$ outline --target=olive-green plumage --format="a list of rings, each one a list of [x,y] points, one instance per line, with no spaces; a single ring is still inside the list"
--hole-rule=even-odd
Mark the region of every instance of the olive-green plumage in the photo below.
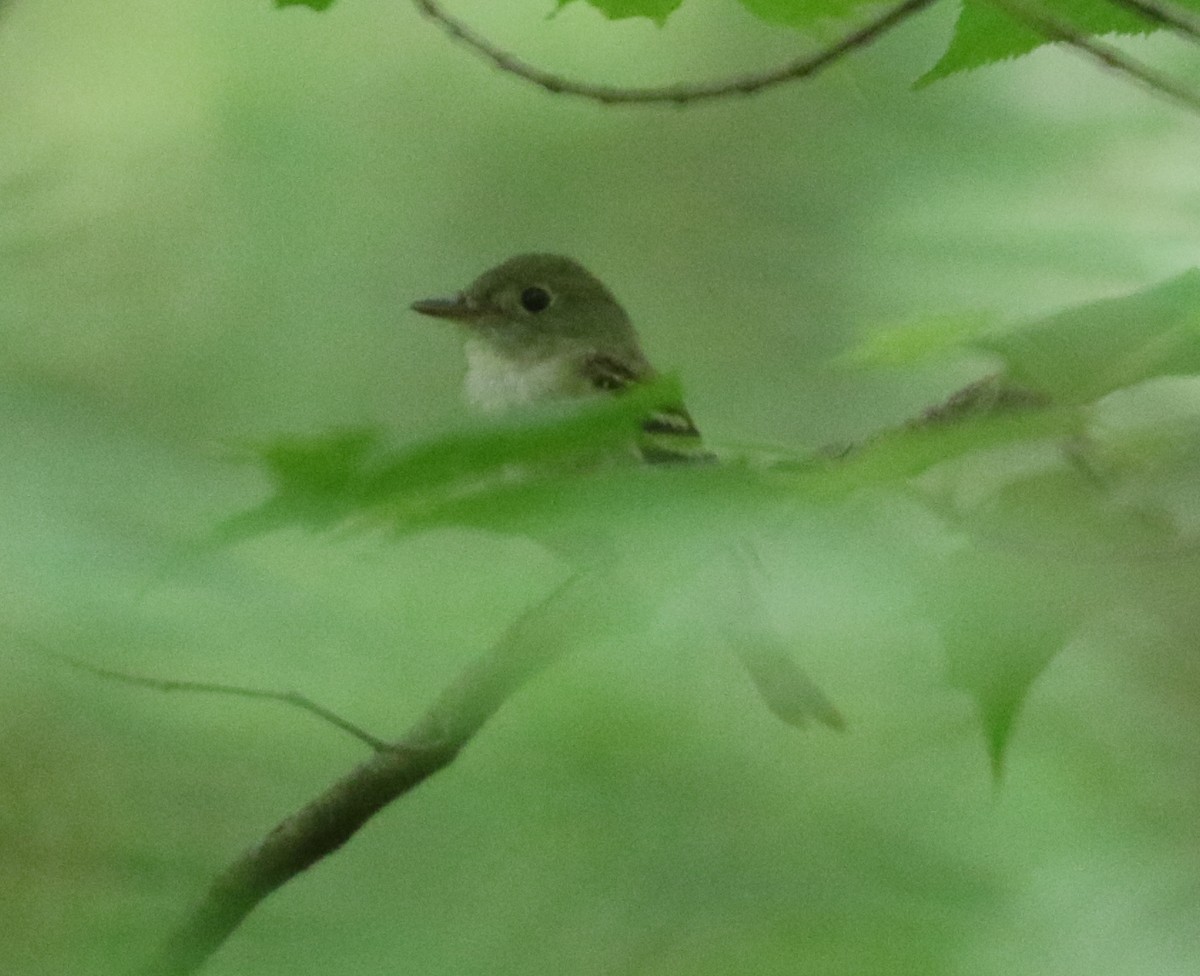
[[[465,384],[468,400],[482,410],[496,412],[531,403],[615,393],[655,378],[657,374],[644,355],[630,318],[611,293],[599,280],[570,258],[549,254],[525,254],[514,257],[483,274],[452,298],[421,300],[412,305],[417,312],[458,322],[465,332],[468,369]],[[649,462],[711,460],[689,415],[681,405],[668,405],[646,417],[638,447]]]

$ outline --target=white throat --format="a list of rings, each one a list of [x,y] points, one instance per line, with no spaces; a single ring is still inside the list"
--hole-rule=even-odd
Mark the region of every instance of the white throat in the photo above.
[[[471,405],[484,412],[497,413],[516,407],[562,397],[570,391],[569,362],[561,358],[519,363],[499,353],[485,340],[472,338],[467,340],[465,347],[468,368],[465,383],[466,398]]]

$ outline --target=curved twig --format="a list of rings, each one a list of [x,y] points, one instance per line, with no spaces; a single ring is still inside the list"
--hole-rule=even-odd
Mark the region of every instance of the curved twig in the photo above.
[[[502,49],[441,8],[439,0],[413,0],[420,12],[496,67],[552,93],[577,96],[605,104],[639,105],[672,104],[680,106],[741,94],[750,94],[782,84],[812,76],[856,49],[867,46],[902,21],[932,4],[936,0],[903,0],[842,39],[817,52],[769,70],[707,82],[645,87],[625,87],[589,83],[543,70]],[[991,0],[997,7],[1050,40],[1073,46],[1106,68],[1117,71],[1195,111],[1200,111],[1200,94],[1089,35],[1041,7],[1035,9],[1017,0]],[[1163,0],[1112,0],[1118,4],[1185,35],[1200,39],[1200,18]]]
[[[707,82],[649,87],[627,87],[593,84],[561,76],[529,64],[493,44],[462,21],[445,12],[436,0],[413,0],[418,9],[442,27],[451,37],[462,42],[501,70],[519,77],[552,93],[577,96],[606,104],[642,105],[671,103],[679,106],[741,94],[751,94],[770,87],[812,76],[858,48],[865,47],[904,20],[932,4],[936,0],[903,0],[842,39],[815,53],[766,71]]]
[[[375,751],[384,751],[392,748],[389,744],[302,694],[292,691],[284,692],[220,683],[153,678],[99,666],[43,648],[38,653],[59,661],[69,667],[100,678],[132,686],[167,692],[186,692],[221,695],[279,702],[299,708],[329,723],[368,745]]]

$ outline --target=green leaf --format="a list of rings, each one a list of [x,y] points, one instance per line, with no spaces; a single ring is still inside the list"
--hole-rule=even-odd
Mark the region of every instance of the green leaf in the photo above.
[[[218,531],[219,541],[230,541],[291,525],[301,525],[311,528],[326,528],[348,518],[359,509],[388,457],[385,434],[375,428],[333,432],[312,438],[284,436],[267,444],[248,449],[249,457],[261,465],[273,484],[274,496],[257,509],[228,520]]]
[[[1052,43],[1039,31],[1017,20],[985,0],[964,0],[951,43],[939,61],[915,83],[919,87],[956,73],[1026,54],[1045,44]],[[1031,10],[1043,9],[1074,27],[1087,37],[1110,33],[1148,34],[1160,28],[1117,4],[1085,0],[1041,0],[1040,6],[1031,5]]]
[[[681,4],[683,0],[585,0],[588,4],[594,7],[609,19],[614,20],[642,17],[652,20],[661,25]],[[558,0],[558,8],[564,7],[573,0]]]
[[[386,436],[377,430],[341,431],[313,438],[285,437],[252,450],[252,456],[265,468],[275,492],[265,504],[226,523],[218,533],[225,542],[295,524],[319,530],[354,518],[388,522],[396,527],[426,524],[432,515],[446,509],[461,514],[464,505],[487,504],[489,498],[501,499],[579,471],[591,473],[615,457],[635,460],[631,447],[648,412],[681,399],[678,384],[669,378],[631,390],[620,397],[537,411],[462,431],[425,444],[399,448],[389,445]]]
[[[873,330],[861,341],[840,358],[840,363],[857,368],[896,368],[928,363],[961,354],[972,339],[995,324],[994,316],[978,313],[965,313],[931,316],[912,322]]]
[[[974,546],[928,561],[924,567],[923,597],[944,644],[950,684],[969,693],[979,708],[994,773],[999,774],[1016,718],[1028,697],[1032,685],[1077,630],[1083,617],[1084,592],[1073,566],[1065,569],[1054,560],[1028,551],[1009,552],[999,547]]]
[[[877,5],[867,0],[738,0],[742,5],[755,16],[767,22],[797,28],[807,27],[823,19],[841,19],[860,7]]]
[[[1196,573],[1200,525],[1200,377],[1160,379],[1076,410],[1084,422],[1077,436],[1027,439],[962,455],[932,468],[913,483],[922,498],[944,521],[950,543],[934,541],[925,557],[914,561],[928,613],[942,640],[951,683],[969,693],[980,710],[995,771],[999,773],[1014,725],[1036,681],[1059,652],[1083,633],[1098,641],[1110,634],[1112,620],[1146,611],[1152,601],[1160,621],[1195,618],[1193,602],[1159,594],[1157,576]],[[1143,648],[1128,647],[1131,658],[1143,654]],[[1136,593],[1138,585],[1155,595]]]
[[[841,358],[846,365],[889,368],[930,364],[964,353],[985,354],[990,358],[998,357],[1003,365],[1002,390],[974,384],[961,393],[988,394],[992,405],[1022,393],[1027,400],[1050,400],[1061,405],[1088,403],[1119,390],[1159,377],[1191,375],[1200,372],[1200,270],[1194,269],[1137,293],[1078,306],[1013,327],[984,329],[987,319],[981,316],[945,316],[873,333]],[[928,419],[941,419],[981,405],[979,396],[954,398],[930,410]]]
[[[1012,330],[983,336],[974,342],[974,347],[1001,355],[1006,365],[1006,375],[1014,382],[1048,394],[1060,402],[1085,403],[1122,388],[1160,376],[1185,375],[1200,372],[1200,270],[1192,270],[1143,292],[1073,308]]]
[[[323,11],[328,9],[334,4],[335,0],[275,0],[275,5],[280,8],[295,6],[304,6],[316,11]]]
[[[1050,407],[1015,395],[1011,401],[999,386],[995,399],[987,396],[982,403],[959,411],[933,408],[903,427],[885,432],[843,456],[826,460],[821,470],[808,472],[807,491],[836,498],[861,489],[888,485],[899,486],[948,461],[1004,446],[1077,436],[1085,420],[1078,407]]]
[[[1164,377],[1109,396],[1092,408],[1087,439],[1081,446],[1079,460],[1104,490],[1113,508],[1133,517],[1139,526],[1160,528],[1169,539],[1195,548],[1200,539],[1200,415],[1200,377]]]

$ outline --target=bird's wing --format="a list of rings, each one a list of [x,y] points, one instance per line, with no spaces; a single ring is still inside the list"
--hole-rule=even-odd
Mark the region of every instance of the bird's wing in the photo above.
[[[650,463],[711,462],[716,458],[705,449],[700,434],[688,412],[681,404],[668,404],[654,409],[642,422],[642,435],[638,440],[638,447],[644,460]],[[584,374],[595,390],[617,394],[651,378],[653,374],[647,366],[641,369],[605,354],[593,353],[584,360]]]
[[[649,378],[649,371],[645,369],[637,369],[632,365],[611,356],[599,353],[590,353],[583,361],[583,371],[588,380],[597,391],[619,393]]]

